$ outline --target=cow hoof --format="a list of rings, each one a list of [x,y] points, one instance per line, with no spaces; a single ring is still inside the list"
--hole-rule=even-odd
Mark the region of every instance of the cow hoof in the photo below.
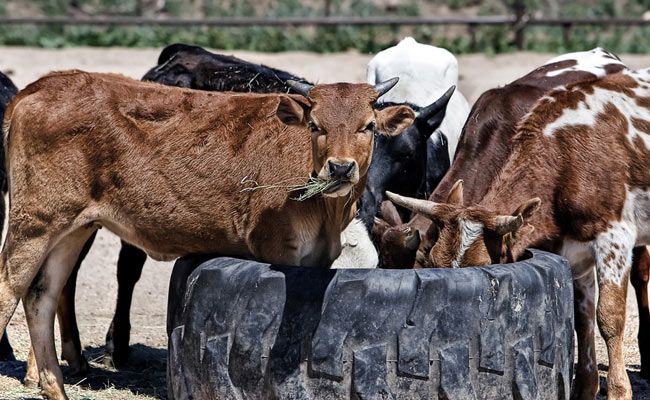
[[[23,385],[28,388],[32,389],[36,389],[39,387],[39,383],[38,379],[35,380],[31,378],[27,377],[25,377],[23,381]]]
[[[112,369],[116,369],[115,363],[113,358],[112,354],[108,353],[105,353],[102,360],[102,364],[106,367]]]
[[[129,353],[128,354],[128,350],[126,353],[122,352],[105,353],[102,361],[103,365],[109,368],[117,369],[124,366],[127,362]]]
[[[127,341],[125,345],[116,345],[112,353],[106,353],[104,358],[110,357],[115,368],[119,368],[123,366],[127,363],[130,353],[130,349]]]
[[[127,351],[115,351],[111,354],[112,353],[105,353],[103,359],[103,364],[107,367],[116,369],[121,367],[125,365],[128,359],[129,353],[128,348]]]
[[[88,374],[90,368],[87,360],[82,356],[81,356],[77,362],[68,361],[69,369],[69,374],[72,376],[84,376]]]

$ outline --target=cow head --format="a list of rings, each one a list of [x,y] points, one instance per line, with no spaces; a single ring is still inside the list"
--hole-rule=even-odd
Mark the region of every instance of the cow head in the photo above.
[[[462,181],[458,180],[452,189],[447,203],[437,203],[430,201],[403,197],[389,192],[387,194],[390,200],[430,219],[432,222],[418,249],[415,261],[415,267],[461,267],[494,264],[514,261],[512,250],[517,240],[535,229],[527,222],[540,206],[540,198],[533,198],[523,203],[510,215],[501,215],[493,211],[477,206],[463,206]]]
[[[425,173],[427,169],[428,147],[433,146],[429,151],[444,159],[439,161],[448,168],[449,164],[446,137],[438,131],[435,141],[428,142],[431,136],[439,127],[445,115],[447,105],[456,87],[452,86],[449,90],[433,103],[420,110],[413,123],[398,136],[376,135],[373,159],[368,171],[367,183],[359,205],[359,216],[369,229],[372,225],[374,216],[383,200],[385,191],[389,191],[414,196],[418,193],[424,192],[425,180]],[[385,108],[382,104],[375,108]],[[435,158],[431,162],[439,162]]]
[[[314,86],[291,81],[286,82],[296,91],[306,97],[307,103],[300,102],[288,96],[281,96],[277,111],[277,117],[287,125],[305,125],[311,133],[314,168],[314,173],[321,179],[337,181],[322,194],[327,197],[347,196],[352,190],[366,175],[372,158],[374,135],[377,130],[387,135],[394,136],[400,133],[414,121],[414,112],[407,106],[388,107],[382,110],[373,110],[376,99],[397,83],[397,77],[377,85],[341,83],[318,85]]]
[[[205,54],[210,54],[200,47],[182,44],[173,44],[164,48],[159,57],[157,66],[151,69],[143,76],[142,80],[157,82],[166,85],[190,88],[197,88],[196,82],[197,76],[196,68],[206,58]]]
[[[376,217],[372,229],[373,236],[379,241],[379,260],[382,267],[387,268],[408,269],[413,268],[416,252],[420,244],[420,235],[418,230],[407,224],[403,224],[400,216],[394,205],[389,201],[384,201],[381,205],[381,213],[382,219]]]

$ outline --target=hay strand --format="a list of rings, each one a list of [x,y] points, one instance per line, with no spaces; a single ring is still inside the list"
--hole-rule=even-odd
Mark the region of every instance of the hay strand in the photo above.
[[[332,179],[324,179],[317,177],[311,176],[308,178],[306,183],[298,184],[290,184],[290,182],[300,181],[304,182],[304,178],[297,177],[293,178],[289,178],[273,184],[267,185],[261,185],[256,181],[245,176],[240,182],[241,185],[253,185],[243,188],[241,192],[255,191],[265,189],[284,189],[289,192],[305,191],[297,197],[292,197],[291,200],[304,201],[321,193],[336,184],[339,181]]]

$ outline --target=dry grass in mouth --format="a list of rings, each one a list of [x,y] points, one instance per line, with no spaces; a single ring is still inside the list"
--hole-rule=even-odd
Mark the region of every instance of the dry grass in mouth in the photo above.
[[[304,181],[304,178],[290,178],[271,185],[259,185],[255,180],[249,179],[247,175],[240,182],[241,185],[253,185],[244,188],[240,191],[254,191],[264,189],[284,189],[289,192],[300,191],[305,191],[297,197],[292,198],[292,200],[303,201],[315,196],[330,188],[341,181],[329,178],[325,179],[318,177],[310,176],[305,184],[289,184],[293,181]]]

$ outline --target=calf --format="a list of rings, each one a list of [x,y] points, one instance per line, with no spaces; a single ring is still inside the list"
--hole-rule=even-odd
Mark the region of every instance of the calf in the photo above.
[[[159,57],[157,66],[149,70],[143,77],[143,81],[154,81],[162,84],[203,90],[268,93],[298,93],[285,82],[291,80],[308,83],[303,79],[283,71],[245,61],[232,56],[211,53],[199,47],[181,44],[174,44],[164,48]],[[122,241],[117,266],[118,293],[115,313],[107,333],[103,363],[112,367],[122,366],[128,358],[130,334],[130,310],[134,287],[141,275],[146,258],[146,253],[134,246]],[[83,248],[75,268],[63,290],[57,312],[63,342],[76,349],[67,353],[82,353],[78,327],[75,316],[75,294],[77,273],[95,238],[94,233]],[[371,245],[368,233],[359,230],[357,225],[353,225],[342,237],[350,238],[343,241],[341,259],[332,266],[352,266],[377,267],[377,251]],[[68,360],[71,373],[77,375],[87,373],[88,365],[84,357]],[[35,368],[30,368],[25,381],[29,384],[35,385],[39,380]],[[377,134],[375,141],[385,135]],[[398,191],[406,195],[411,193]]]
[[[341,251],[340,233],[352,218],[353,205],[362,191],[371,158],[375,127],[395,136],[414,121],[413,111],[404,105],[374,111],[372,105],[397,79],[373,87],[366,84],[337,84],[312,86],[296,83],[293,88],[306,96],[230,94],[197,91],[139,82],[115,75],[72,71],[51,74],[29,85],[10,103],[4,123],[9,169],[9,190],[12,201],[9,213],[9,229],[0,260],[0,326],[3,330],[22,297],[44,397],[52,399],[66,399],[54,347],[53,320],[59,296],[87,239],[101,225],[159,260],[168,260],[188,254],[216,253],[290,265],[322,266],[331,264]],[[310,176],[334,182],[320,195],[298,202],[286,190],[265,190],[243,191],[242,180],[247,176],[263,185]],[[50,106],[56,99],[65,99],[54,111]]]
[[[549,89],[618,72],[627,69],[617,56],[597,47],[591,51],[566,54],[555,58],[523,77],[501,88],[492,89],[482,94],[474,106],[462,134],[455,162],[431,197],[435,202],[446,202],[452,187],[459,179],[464,180],[464,205],[477,204],[483,197],[507,159],[512,153],[513,145],[512,138],[516,132],[516,124]],[[405,243],[414,243],[414,235],[422,236],[427,242],[426,233],[430,225],[430,220],[417,214],[408,224],[401,225],[394,222],[392,228],[383,222],[381,228],[379,256],[381,266],[392,268],[411,268],[417,255],[412,245],[408,248]],[[650,314],[647,291],[650,257],[645,246],[634,250],[632,281],[636,290],[639,309],[639,325],[638,340],[641,357],[642,375],[650,377],[650,347],[646,339],[650,329]],[[595,348],[588,349],[591,359],[595,360]],[[586,327],[586,335],[591,335],[594,327]]]
[[[367,186],[359,203],[359,215],[369,228],[376,213],[378,203],[387,189],[409,196],[416,195],[424,185],[424,169],[427,162],[426,147],[422,145],[437,128],[445,114],[445,108],[451,92],[440,100],[420,111],[415,123],[400,135],[393,138],[376,132],[374,156],[368,171]],[[152,80],[162,83],[207,90],[252,91],[287,91],[288,86],[278,84],[278,79],[289,79],[304,80],[285,72],[254,64],[228,56],[213,54],[195,46],[176,44],[164,48],[159,59],[159,65],[146,73],[142,80]],[[104,363],[109,366],[120,366],[127,360],[129,348],[130,322],[129,312],[134,287],[140,277],[147,256],[136,247],[123,241],[117,265],[118,289],[116,311],[106,336]],[[342,254],[331,267],[376,267],[378,260],[377,252],[371,242],[367,231],[354,221],[342,234]],[[77,272],[94,239],[94,233],[82,250],[75,269],[63,290],[57,312],[61,329],[62,341],[75,349],[66,353],[81,353],[81,347],[74,309],[75,285]],[[447,146],[443,134],[439,138],[429,155],[433,154],[436,160],[428,163],[438,165],[438,180],[448,168]],[[84,357],[76,357],[68,361],[72,375],[83,374],[89,369]],[[35,368],[30,368],[25,381],[35,385],[39,381]],[[242,76],[255,77],[256,85],[241,85]],[[366,200],[368,193],[381,193],[379,200]],[[380,109],[401,104],[383,103],[376,108]],[[227,79],[231,74],[232,82]]]
[[[607,389],[608,399],[632,399],[632,391],[624,366],[622,348],[625,323],[626,295],[634,247],[650,245],[650,167],[650,148],[650,70],[633,71],[625,70],[557,88],[538,100],[530,112],[518,125],[513,142],[513,151],[495,180],[477,205],[467,206],[462,203],[462,194],[454,195],[461,200],[445,204],[387,194],[391,200],[433,220],[426,236],[437,239],[421,243],[416,264],[426,267],[482,265],[516,261],[527,247],[537,247],[556,252],[569,260],[574,278],[576,329],[578,333],[578,364],[574,389],[574,398],[594,399],[598,390],[598,372],[594,352],[594,318],[595,296],[593,269],[595,264],[599,293],[596,316],[601,333],[606,342],[609,359]],[[462,185],[457,185],[455,192],[462,192]]]
[[[448,172],[437,187],[431,197],[434,201],[445,202],[454,183],[461,179],[465,181],[464,204],[475,204],[481,200],[507,159],[512,153],[513,146],[512,139],[516,132],[516,125],[531,108],[533,104],[552,88],[620,71],[627,68],[615,55],[599,48],[587,52],[571,53],[556,58],[526,75],[502,87],[489,90],[482,94],[474,105],[462,132],[455,160]],[[382,222],[380,242],[380,265],[387,268],[411,268],[415,257],[415,250],[405,248],[406,239],[413,243],[413,235],[424,236],[430,225],[430,220],[417,214],[407,225],[397,224],[395,217],[390,221],[396,226],[392,229]],[[395,254],[409,254],[409,257],[395,257]],[[388,258],[398,263],[387,262]]]

